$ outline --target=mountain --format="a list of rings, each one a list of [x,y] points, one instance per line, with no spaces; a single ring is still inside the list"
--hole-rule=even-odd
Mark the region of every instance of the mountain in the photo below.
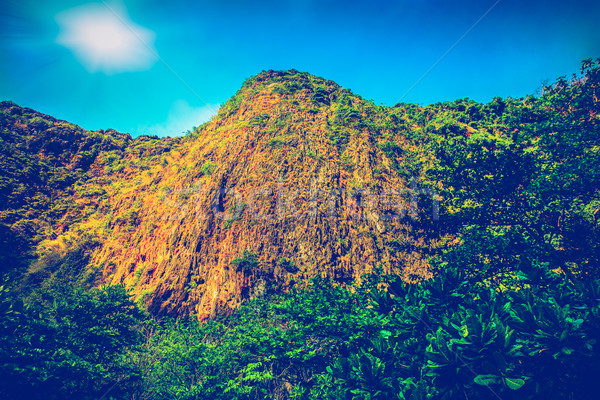
[[[495,98],[485,105],[466,99],[425,106],[398,104],[393,107],[378,106],[329,81],[299,71],[266,71],[248,80],[211,121],[180,138],[134,137],[111,130],[92,132],[6,101],[0,105],[0,397],[15,399],[96,399],[101,398],[172,399],[452,399],[456,398],[585,399],[598,392],[600,316],[600,60],[584,60],[580,72],[543,86],[538,94],[520,98]]]
[[[120,282],[131,288],[153,314],[197,315],[202,321],[233,310],[245,300],[284,290],[318,275],[343,284],[358,279],[365,273],[396,274],[411,282],[431,277],[432,263],[453,249],[459,249],[447,263],[469,260],[478,274],[489,266],[507,268],[526,261],[523,247],[544,255],[549,263],[570,273],[587,273],[598,268],[597,236],[598,176],[593,167],[598,157],[598,111],[596,69],[589,67],[585,76],[547,88],[542,98],[500,99],[484,104],[465,99],[423,107],[404,103],[391,107],[377,106],[330,81],[293,70],[263,72],[245,82],[241,89],[219,109],[218,115],[183,138],[132,137],[112,130],[92,132],[8,102],[0,103],[2,140],[1,191],[2,258],[10,274],[27,266],[23,286],[54,280],[89,286]],[[523,215],[532,201],[549,203]],[[576,155],[581,151],[588,155],[585,160]]]
[[[247,81],[239,92],[221,108],[218,116],[181,141],[130,137],[112,131],[92,133],[6,102],[2,106],[10,132],[15,132],[45,172],[52,165],[52,176],[30,188],[32,199],[42,191],[46,203],[33,207],[54,216],[39,215],[44,225],[34,239],[39,260],[29,268],[39,282],[56,273],[54,263],[85,251],[85,280],[96,282],[123,282],[148,299],[152,311],[180,314],[196,313],[203,319],[234,308],[243,300],[320,275],[346,283],[381,265],[388,272],[427,275],[427,265],[417,247],[433,247],[435,239],[414,238],[407,212],[408,175],[399,171],[403,151],[409,152],[413,146],[390,119],[385,108],[375,106],[330,81],[294,71],[280,72],[266,71]],[[15,197],[14,186],[2,191]],[[15,221],[6,220],[19,235]],[[36,140],[44,145],[28,144]],[[411,250],[398,251],[403,246]]]

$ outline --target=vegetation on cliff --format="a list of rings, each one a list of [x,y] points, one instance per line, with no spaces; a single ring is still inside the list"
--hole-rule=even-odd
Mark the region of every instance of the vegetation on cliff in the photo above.
[[[258,399],[328,399],[590,398],[600,367],[600,290],[598,282],[600,270],[600,65],[586,59],[579,74],[543,87],[538,96],[479,103],[465,99],[422,107],[414,105],[378,106],[326,80],[295,71],[264,72],[248,80],[212,121],[178,139],[136,138],[110,131],[93,133],[6,102],[1,104],[2,142],[1,188],[2,270],[7,283],[0,293],[0,363],[3,395],[15,398]]]

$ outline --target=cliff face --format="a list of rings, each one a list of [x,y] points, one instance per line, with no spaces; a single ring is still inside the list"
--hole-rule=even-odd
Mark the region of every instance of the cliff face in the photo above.
[[[437,231],[433,192],[415,186],[420,174],[432,161],[407,134],[419,128],[400,108],[379,107],[326,80],[294,71],[278,72],[268,71],[248,80],[236,95],[225,104],[214,119],[178,142],[138,137],[120,151],[107,150],[95,158],[89,169],[102,172],[81,181],[86,193],[76,193],[72,199],[79,207],[68,212],[74,222],[40,243],[37,250],[42,259],[56,253],[63,258],[76,243],[93,240],[86,271],[99,282],[124,283],[147,302],[153,312],[183,315],[197,314],[202,320],[234,308],[246,299],[274,290],[283,290],[318,274],[345,283],[381,267],[383,271],[403,274],[408,279],[428,274],[423,255],[438,248],[445,239]],[[416,204],[419,189],[421,202]]]
[[[427,274],[420,255],[423,247],[435,247],[435,242],[413,233],[413,222],[407,214],[410,203],[407,178],[392,166],[402,160],[389,158],[381,149],[384,142],[397,145],[397,158],[410,151],[410,144],[392,123],[387,130],[375,120],[386,118],[385,113],[334,84],[305,74],[271,72],[262,74],[247,83],[233,99],[221,109],[220,114],[172,152],[163,170],[150,173],[153,180],[159,179],[160,199],[154,191],[140,190],[142,201],[137,226],[120,241],[104,246],[97,259],[111,260],[115,264],[104,269],[105,279],[111,282],[124,282],[134,286],[141,293],[148,293],[151,309],[156,312],[194,313],[204,319],[234,307],[247,298],[268,290],[277,290],[319,274],[345,283],[380,266],[386,271],[408,274]],[[257,255],[257,263],[242,263],[244,253]],[[123,239],[130,245],[124,251]]]

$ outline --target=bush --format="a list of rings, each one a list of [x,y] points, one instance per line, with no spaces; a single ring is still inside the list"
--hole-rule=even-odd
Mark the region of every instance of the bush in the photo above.
[[[217,166],[217,164],[213,162],[207,161],[201,166],[200,170],[203,175],[210,176],[216,170]]]
[[[279,259],[279,265],[286,271],[290,273],[295,273],[299,271],[298,267],[296,266],[292,260],[289,260],[283,257]]]
[[[286,143],[286,139],[283,137],[277,136],[273,138],[266,144],[270,147],[276,148],[280,147]]]
[[[552,273],[547,276],[555,282],[550,286],[533,285],[514,291],[504,291],[470,281],[459,272],[446,271],[435,279],[418,284],[405,284],[396,277],[388,281],[388,291],[371,291],[371,302],[384,324],[383,329],[354,355],[337,359],[326,371],[325,385],[312,390],[324,398],[330,398],[344,388],[343,393],[356,399],[386,399],[433,398],[440,399],[473,398],[548,399],[585,398],[596,390],[597,383],[590,377],[600,374],[600,311],[598,297],[600,282],[584,285],[575,284]],[[532,277],[538,275],[539,271],[532,271]]]
[[[322,105],[328,105],[330,104],[329,93],[324,88],[318,87],[317,87],[311,97],[312,102],[317,106]]]
[[[230,316],[202,324],[197,321],[169,321],[159,326],[150,324],[144,329],[150,333],[146,352],[137,352],[134,360],[146,378],[145,384],[140,386],[135,398],[172,399],[288,399],[295,393],[308,393],[318,373],[324,373],[327,365],[340,355],[355,351],[360,338],[370,331],[377,331],[378,322],[374,311],[364,307],[365,292],[358,290],[353,292],[316,277],[307,287],[293,288],[287,293],[246,302]]]
[[[259,261],[256,254],[245,250],[242,255],[236,258],[231,263],[236,266],[237,269],[248,270],[256,270],[259,266]]]
[[[0,397],[15,399],[96,399],[109,394],[125,397],[139,377],[137,370],[128,364],[125,358],[126,351],[135,349],[141,339],[135,327],[145,317],[123,286],[109,286],[88,291],[73,288],[69,285],[56,285],[39,293],[36,301],[21,303],[4,290],[0,291]]]

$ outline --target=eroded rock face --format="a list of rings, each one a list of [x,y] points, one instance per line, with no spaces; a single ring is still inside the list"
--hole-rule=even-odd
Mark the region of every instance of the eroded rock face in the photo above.
[[[99,201],[107,222],[89,226],[102,242],[92,256],[91,267],[100,268],[105,282],[126,284],[147,301],[152,312],[196,316],[206,319],[235,308],[246,299],[262,295],[271,290],[282,290],[318,275],[348,283],[379,267],[388,272],[427,275],[427,265],[422,259],[423,250],[436,248],[435,221],[428,221],[414,207],[415,188],[397,165],[415,148],[405,137],[407,122],[388,117],[389,110],[365,101],[329,81],[293,71],[281,72],[269,71],[250,79],[211,121],[164,152],[131,152],[128,167],[120,173],[121,181],[105,186],[107,195]],[[245,253],[257,257],[256,263],[239,264]],[[395,151],[384,151],[386,143]]]

